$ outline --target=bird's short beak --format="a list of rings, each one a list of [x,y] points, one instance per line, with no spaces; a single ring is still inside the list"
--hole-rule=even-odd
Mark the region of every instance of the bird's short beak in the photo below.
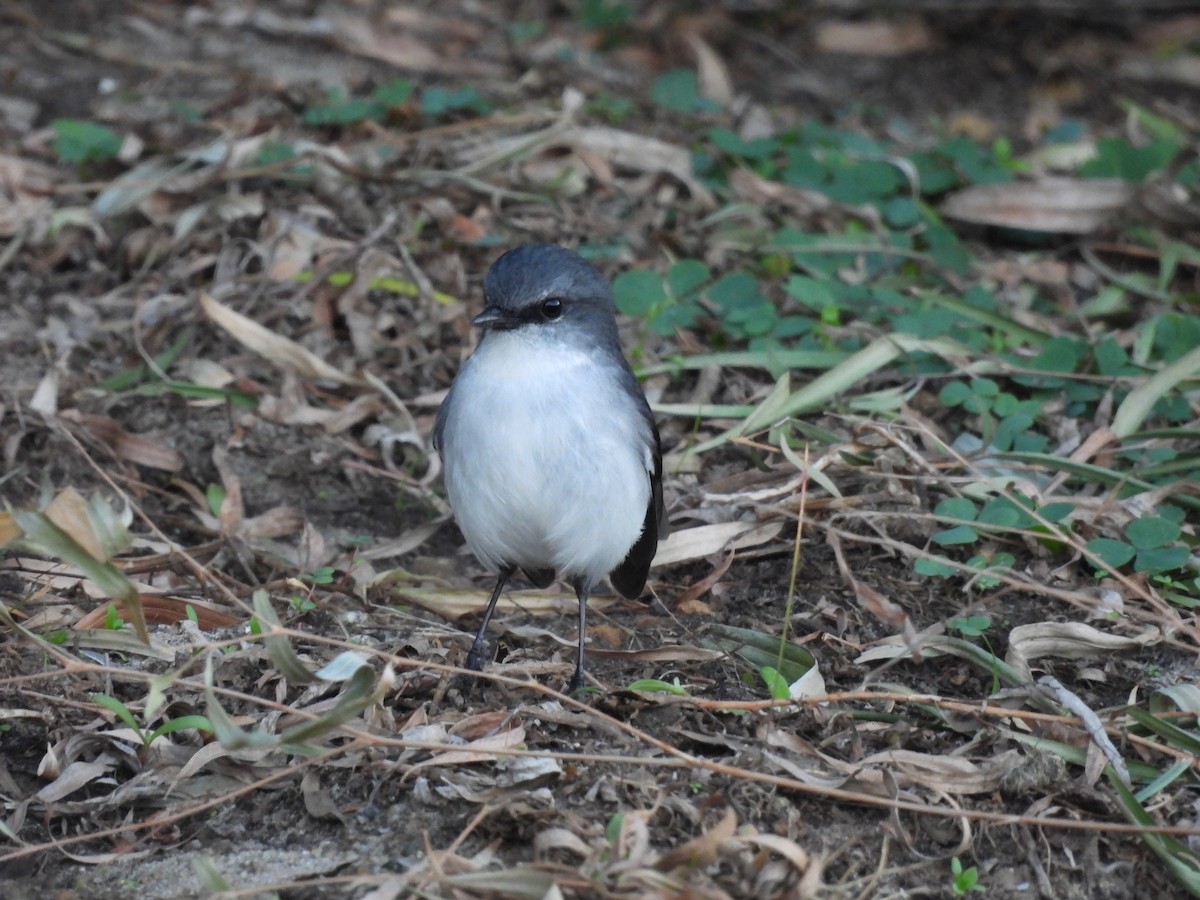
[[[512,326],[512,320],[507,313],[497,307],[488,306],[471,321],[474,327],[506,329]]]

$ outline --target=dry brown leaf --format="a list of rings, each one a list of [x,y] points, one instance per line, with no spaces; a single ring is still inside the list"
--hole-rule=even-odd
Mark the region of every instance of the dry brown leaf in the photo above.
[[[428,590],[396,585],[392,590],[400,598],[449,619],[457,619],[469,614],[481,612],[487,605],[489,594],[481,591],[446,589]],[[497,603],[496,612],[511,612],[518,611],[529,614],[560,614],[578,611],[577,599],[572,595],[531,590],[505,591]],[[614,601],[609,598],[589,598],[589,608],[600,610],[609,608]]]
[[[63,410],[59,417],[63,421],[81,426],[95,439],[109,449],[115,458],[162,471],[177,472],[183,468],[185,461],[179,452],[154,439],[141,435],[133,434],[123,429],[117,421],[106,416],[84,413],[73,409]]]
[[[695,56],[697,64],[697,77],[699,93],[704,97],[723,106],[729,105],[735,99],[732,78],[727,66],[710,44],[697,33],[689,31],[682,36]]]
[[[0,152],[0,237],[9,238],[25,230],[38,231],[49,218],[54,204],[49,198],[55,184],[62,177],[53,170],[34,161]]]
[[[225,493],[221,500],[218,516],[218,527],[223,535],[231,536],[238,533],[244,520],[244,505],[242,500],[241,483],[239,478],[234,477],[223,482]]]
[[[415,763],[414,769],[432,766],[452,766],[473,763],[494,761],[507,752],[519,748],[525,742],[526,734],[523,727],[518,726],[503,732],[486,736],[470,742],[463,746],[436,755],[429,759]]]
[[[1060,234],[1086,234],[1116,222],[1135,198],[1135,188],[1131,183],[1118,179],[1043,178],[1035,181],[995,184],[974,185],[953,193],[943,201],[939,210],[947,217],[974,224]]]
[[[306,813],[314,819],[331,819],[339,821],[344,825],[349,825],[342,813],[330,790],[322,786],[319,772],[315,770],[308,770],[301,781],[300,786]]]
[[[737,827],[737,817],[732,807],[727,807],[726,811],[719,822],[696,837],[675,848],[670,849],[656,861],[655,867],[661,871],[670,871],[680,867],[696,868],[708,866],[717,861],[721,849],[728,849],[735,836]]]
[[[818,192],[766,179],[749,169],[737,168],[729,175],[729,183],[732,194],[739,200],[760,205],[770,202],[779,204],[800,217],[805,218],[829,209],[833,206],[833,202],[825,195]]]
[[[668,566],[708,558],[729,549],[743,549],[767,543],[777,537],[782,529],[782,522],[774,522],[761,525],[755,522],[730,522],[705,525],[675,531],[664,541],[660,543],[652,565],[656,567]]]
[[[839,53],[878,57],[899,57],[930,50],[936,43],[935,37],[922,18],[910,17],[906,18],[880,18],[863,21],[826,21],[817,24],[815,30],[815,42],[819,50],[828,53]]]
[[[104,755],[92,762],[75,761],[71,763],[50,783],[37,792],[36,799],[44,803],[55,803],[84,787],[112,770],[117,760],[109,755]]]
[[[687,587],[679,596],[673,605],[676,610],[683,613],[704,615],[711,614],[711,609],[705,604],[699,601],[700,597],[714,588],[720,581],[731,566],[735,556],[734,552],[728,552],[722,557],[708,575]]]
[[[748,834],[740,838],[746,842],[772,851],[779,854],[789,861],[798,872],[807,873],[812,869],[810,856],[807,851],[794,842],[780,835],[766,834]],[[799,892],[796,897],[816,896]]]
[[[152,593],[139,593],[147,624],[171,625],[190,619],[194,613],[197,625],[205,630],[233,627],[243,622],[245,617],[230,613],[228,609],[192,598],[184,598]],[[107,605],[96,608],[79,619],[73,626],[78,629],[96,629],[104,627],[107,615]]]
[[[615,660],[624,660],[632,662],[706,662],[724,658],[729,655],[722,651],[714,650],[687,645],[674,645],[670,646],[662,646],[641,650],[608,650],[588,647],[588,655]]]
[[[0,511],[0,548],[7,546],[23,534],[21,530],[14,521],[10,513],[6,512]]]
[[[244,519],[241,523],[237,533],[240,537],[251,538],[272,538],[301,532],[305,525],[304,515],[299,509],[287,506],[279,506],[268,510],[260,515]]]
[[[664,173],[672,176],[685,185],[694,198],[705,208],[715,207],[715,198],[695,177],[692,170],[692,157],[689,148],[643,135],[603,126],[592,127],[574,127],[567,129],[555,143],[584,148],[614,168],[645,173]]]
[[[1046,657],[1073,659],[1103,659],[1114,653],[1156,644],[1162,640],[1160,633],[1147,631],[1136,637],[1124,637],[1101,631],[1087,624],[1075,622],[1037,622],[1013,628],[1008,635],[1009,648],[1005,658],[1007,663],[1032,680],[1029,661]]]
[[[244,346],[282,368],[291,368],[302,376],[345,384],[355,383],[354,379],[330,365],[302,346],[273,332],[249,318],[219,303],[203,291],[199,298],[202,309],[211,320],[225,330]]]
[[[88,511],[88,503],[82,495],[72,487],[67,487],[58,493],[47,506],[45,512],[49,519],[76,542],[94,559],[107,562],[108,555],[99,537],[95,532]]]
[[[500,710],[489,710],[468,716],[456,722],[447,730],[448,734],[465,741],[473,741],[497,732],[511,720],[511,715],[508,711]]]
[[[454,21],[446,18],[421,28],[429,36],[426,41],[410,33],[418,23],[412,15],[428,16],[428,13],[399,8],[382,17],[361,12],[349,4],[324,4],[323,13],[333,27],[335,36],[347,51],[384,62],[404,71],[441,73],[455,76],[500,77],[505,71],[473,54],[451,54],[445,44],[446,24]],[[457,31],[462,34],[462,29],[470,23],[460,22]]]
[[[836,533],[832,530],[827,533],[827,542],[834,551],[836,561],[840,572],[845,582],[854,592],[858,603],[880,621],[904,633],[906,642],[915,657],[918,651],[911,623],[903,609],[866,583],[861,581],[854,576],[845,558],[840,539]]]
[[[591,851],[588,845],[573,832],[566,828],[560,827],[553,827],[540,832],[535,837],[533,843],[535,858],[545,858],[550,851],[563,850],[570,852],[581,858],[589,857]]]
[[[385,411],[386,407],[381,398],[373,394],[365,394],[356,398],[341,408],[332,412],[330,416],[321,424],[327,434],[339,434],[357,425],[364,420],[375,417]]]
[[[1009,750],[977,762],[964,758],[897,749],[883,751],[869,756],[860,761],[857,776],[861,776],[864,770],[876,769],[890,772],[900,784],[915,784],[937,791],[959,795],[982,794],[997,791],[1001,780],[1022,758],[1020,751]]]

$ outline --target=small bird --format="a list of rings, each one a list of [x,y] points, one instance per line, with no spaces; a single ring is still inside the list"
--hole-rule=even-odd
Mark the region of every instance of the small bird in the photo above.
[[[483,670],[486,630],[501,591],[518,568],[539,588],[548,587],[558,574],[572,583],[579,603],[578,661],[568,690],[583,688],[586,605],[590,592],[607,575],[617,592],[631,600],[642,592],[660,535],[664,535],[661,442],[649,405],[620,347],[610,287],[602,275],[582,257],[554,243],[518,247],[497,258],[484,279],[484,311],[471,322],[483,331],[477,347],[460,369],[437,415],[433,445],[441,453],[448,498],[470,551],[498,578],[466,661],[468,669]]]

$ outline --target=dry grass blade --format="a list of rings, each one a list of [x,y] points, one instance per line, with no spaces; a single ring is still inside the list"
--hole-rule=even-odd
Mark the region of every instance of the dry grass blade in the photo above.
[[[254,321],[221,304],[205,293],[201,293],[199,300],[202,308],[211,320],[224,329],[241,344],[283,369],[292,369],[304,377],[344,384],[356,383],[354,379],[335,368],[302,346],[265,328]]]
[[[1200,371],[1200,348],[1199,346],[1163,368],[1148,379],[1145,384],[1130,392],[1117,410],[1111,426],[1112,432],[1118,439],[1124,439],[1137,432],[1151,412],[1152,408],[1171,390],[1184,382],[1195,378]]]

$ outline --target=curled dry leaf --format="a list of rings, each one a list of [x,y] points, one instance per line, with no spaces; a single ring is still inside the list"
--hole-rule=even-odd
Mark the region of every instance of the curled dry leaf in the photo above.
[[[974,185],[951,194],[941,203],[940,211],[947,217],[974,224],[1058,234],[1086,234],[1115,223],[1135,198],[1135,186],[1121,179],[1043,178],[1036,181]]]
[[[34,798],[43,803],[56,803],[110,772],[117,762],[112,756],[104,755],[92,762],[76,761],[71,763],[50,783],[37,792]]]
[[[1130,773],[1121,755],[1105,731],[1103,723],[1098,715],[1075,693],[1067,688],[1053,676],[1047,675],[1038,679],[1038,685],[1052,693],[1056,701],[1080,719],[1093,744],[1112,767],[1115,774],[1128,788],[1131,784]],[[1088,766],[1091,784],[1097,780],[1103,767],[1102,763],[1096,767],[1093,774],[1091,765]]]
[[[1083,623],[1040,622],[1014,627],[1009,634],[1009,648],[1005,658],[1008,664],[1031,679],[1029,661],[1046,657],[1055,657],[1071,659],[1102,659],[1116,652],[1130,650],[1157,643],[1162,639],[1160,634],[1148,631],[1136,637],[1124,637],[1104,632]]]
[[[194,616],[198,626],[205,630],[233,627],[244,621],[244,616],[232,614],[229,610],[197,599],[177,597],[141,592],[140,597],[147,624],[171,625],[188,620]],[[73,627],[80,629],[103,629],[107,615],[107,606],[99,606],[78,620]]]
[[[710,191],[694,176],[690,148],[643,135],[605,126],[584,127],[569,126],[555,128],[542,139],[528,135],[522,135],[465,153],[464,158],[475,163],[470,168],[485,160],[503,160],[515,155],[528,155],[532,150],[551,151],[566,149],[586,168],[596,173],[624,171],[645,174],[667,174],[686,186],[694,199],[705,209],[715,208],[716,202]]]
[[[677,847],[667,851],[655,862],[655,867],[661,871],[669,871],[684,866],[692,868],[710,865],[716,861],[721,849],[729,849],[735,837],[737,826],[737,816],[731,806],[713,827],[704,831],[698,836]]]
[[[819,667],[819,662],[816,662],[798,679],[789,685],[789,698],[793,700],[800,700],[826,696],[828,692]]]
[[[270,538],[299,533],[304,529],[305,519],[302,512],[297,508],[286,506],[279,506],[268,510],[260,515],[244,519],[240,524],[237,535],[247,538]]]
[[[573,832],[566,828],[560,827],[553,827],[540,832],[535,836],[533,843],[535,857],[544,858],[552,851],[567,851],[581,858],[587,858],[591,852],[589,846]]]
[[[889,772],[900,785],[918,785],[934,791],[961,795],[989,793],[998,790],[1001,780],[1022,759],[1020,751],[1009,750],[980,761],[904,750],[888,750],[868,756],[857,764],[858,772],[856,777],[863,777],[869,770],[877,770],[869,779],[873,784],[882,784],[874,777],[885,771]]]
[[[495,761],[509,751],[519,748],[525,743],[526,734],[523,727],[519,726],[503,732],[486,736],[434,756],[429,759],[416,763],[413,768],[433,766],[451,766],[472,763]]]
[[[834,551],[837,564],[845,582],[853,591],[860,605],[881,621],[892,627],[902,631],[915,659],[919,652],[913,627],[904,610],[866,583],[855,578],[845,558],[840,539],[832,529],[827,534],[827,542]]]
[[[88,503],[78,491],[69,487],[59,492],[46,507],[45,513],[48,518],[68,535],[93,558],[102,561],[110,560],[109,550],[95,528],[89,515]]]
[[[51,168],[24,158],[0,152],[0,237],[9,238],[26,229],[40,230],[39,223],[44,224],[48,220],[53,204],[49,197],[56,183],[61,180],[61,175]]]
[[[730,190],[736,198],[745,202],[763,205],[769,202],[778,204],[802,218],[807,218],[829,209],[834,205],[827,195],[811,190],[766,179],[749,169],[739,168],[732,172],[729,177]]]
[[[729,549],[743,549],[768,543],[779,535],[782,529],[782,522],[777,521],[763,525],[755,522],[732,522],[698,526],[673,532],[659,547],[652,565],[656,567],[668,566],[708,558]]]
[[[85,413],[72,409],[63,411],[59,416],[60,420],[82,427],[96,440],[107,448],[119,460],[163,471],[176,472],[183,468],[184,462],[182,455],[176,450],[148,437],[131,433],[123,429],[117,421],[106,416]]]
[[[812,859],[806,850],[793,841],[780,835],[766,834],[749,834],[740,838],[747,843],[767,849],[779,854],[789,861],[799,873],[808,873],[812,868]],[[815,895],[801,892],[797,896],[811,896]],[[818,872],[820,867],[815,867]]]

